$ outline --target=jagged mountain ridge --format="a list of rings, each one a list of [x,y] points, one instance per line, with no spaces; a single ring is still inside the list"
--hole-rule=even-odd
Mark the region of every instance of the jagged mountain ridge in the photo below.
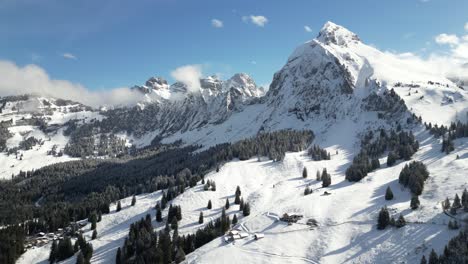
[[[380,51],[363,43],[358,36],[345,28],[328,21],[316,38],[299,46],[288,59],[284,67],[276,72],[267,94],[246,74],[237,74],[225,81],[213,76],[201,79],[199,88],[194,92],[186,84],[178,82],[171,85],[161,77],[152,77],[143,85],[132,88],[144,94],[144,100],[135,107],[120,107],[99,111],[90,111],[98,118],[78,121],[77,130],[86,123],[85,129],[91,129],[91,135],[114,134],[139,147],[147,145],[156,137],[168,143],[180,139],[187,144],[200,144],[208,146],[249,137],[261,131],[271,131],[279,129],[311,129],[325,138],[331,127],[344,125],[346,121],[361,125],[361,130],[390,126],[400,121],[406,121],[413,113],[426,121],[446,125],[458,118],[463,121],[466,110],[467,92],[446,78],[418,68],[396,55]],[[70,126],[65,121],[55,126],[54,133]],[[355,137],[361,131],[351,131],[351,137]],[[46,127],[54,122],[46,122]],[[3,113],[3,119],[9,118]]]

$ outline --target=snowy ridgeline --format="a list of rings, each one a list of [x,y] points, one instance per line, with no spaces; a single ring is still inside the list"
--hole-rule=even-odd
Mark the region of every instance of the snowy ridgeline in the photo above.
[[[399,263],[418,263],[423,253],[427,257],[432,247],[440,254],[448,240],[459,232],[448,229],[447,224],[452,219],[443,213],[441,203],[446,197],[453,198],[456,193],[460,194],[468,186],[465,173],[468,169],[468,139],[455,140],[455,151],[447,155],[440,152],[441,142],[422,130],[415,133],[421,143],[420,150],[411,158],[426,163],[430,174],[420,198],[421,206],[416,210],[410,210],[411,192],[398,183],[398,175],[407,162],[399,162],[392,167],[383,166],[355,184],[345,180],[344,172],[352,158],[352,148],[329,144],[322,145],[331,153],[331,160],[313,161],[304,152],[288,153],[282,163],[263,160],[232,161],[223,165],[218,172],[209,173],[205,178],[216,182],[216,191],[204,191],[201,183],[186,191],[171,202],[182,207],[182,219],[179,223],[179,235],[193,233],[203,225],[198,223],[200,211],[204,213],[205,223],[220,216],[227,198],[232,203],[226,213],[232,217],[235,213],[239,219],[238,229],[247,234],[246,238],[238,239],[233,243],[226,243],[223,238],[216,239],[187,256],[188,263]],[[91,263],[115,263],[116,248],[122,245],[131,224],[148,214],[152,216],[152,225],[158,230],[164,228],[164,223],[156,223],[154,206],[161,198],[161,191],[149,194],[139,195],[135,206],[130,206],[131,197],[121,200],[122,210],[115,213],[115,203],[111,208],[111,213],[102,217],[102,221],[97,224],[98,238],[91,241],[95,250]],[[408,224],[400,229],[388,227],[384,230],[377,230],[377,216],[382,206],[387,206],[392,216],[403,215]],[[29,250],[19,259],[18,263],[47,263],[49,245]],[[243,199],[251,204],[251,214],[245,218],[233,202],[237,185],[241,188]],[[325,189],[315,178],[315,172],[324,168],[331,174],[332,184]],[[278,220],[284,213],[302,215],[302,219],[291,225]],[[389,201],[384,198],[387,187],[393,189],[394,199]],[[86,239],[91,240],[90,224],[84,227]],[[312,228],[305,223],[310,219],[315,219],[319,225]],[[264,234],[264,238],[255,241],[254,233]],[[304,197],[304,190],[308,185],[312,193]],[[308,178],[301,177],[304,166],[308,172]],[[212,210],[207,209],[207,201],[212,200]],[[63,263],[75,263],[75,259],[71,258]],[[386,159],[381,158],[380,163],[385,165]],[[167,208],[163,213],[163,217],[167,217]],[[331,195],[323,195],[325,191]]]
[[[132,89],[143,93],[145,99],[134,108],[119,107],[95,110],[73,102],[42,97],[21,98],[17,101],[0,104],[0,121],[4,121],[11,136],[4,136],[0,127],[0,149],[3,138],[7,138],[6,147],[12,149],[28,138],[33,137],[43,141],[43,145],[38,145],[29,150],[19,150],[19,156],[0,153],[0,178],[9,178],[20,171],[35,169],[48,164],[69,160],[73,157],[105,157],[124,153],[126,147],[135,146],[139,148],[149,145],[156,138],[167,144],[181,139],[186,145],[199,144],[207,147],[226,142],[233,142],[256,135],[260,131],[273,131],[281,129],[312,129],[318,136],[326,139],[330,126],[340,125],[344,128],[353,130],[346,134],[349,140],[355,140],[356,126],[366,127],[370,125],[387,126],[396,122],[405,123],[408,117],[414,114],[424,122],[446,126],[458,120],[468,122],[467,110],[468,92],[444,76],[403,56],[381,51],[361,41],[357,35],[341,26],[328,22],[316,38],[298,47],[291,55],[284,66],[274,76],[267,94],[246,74],[237,74],[225,81],[212,77],[200,79],[200,93],[189,93],[186,85],[179,83],[169,85],[164,79],[151,77],[143,86],[136,86]],[[109,152],[98,150],[102,133],[109,137],[119,147]],[[63,155],[53,157],[46,154],[51,150],[63,151],[67,143],[73,146]],[[45,123],[37,124],[38,119],[44,119]]]

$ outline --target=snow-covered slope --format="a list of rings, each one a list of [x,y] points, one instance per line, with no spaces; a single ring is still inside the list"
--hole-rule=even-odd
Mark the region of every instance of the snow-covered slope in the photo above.
[[[71,120],[77,120],[81,123],[87,123],[102,119],[100,114],[81,104],[69,101],[35,96],[30,96],[26,97],[20,97],[4,101],[1,106],[0,119],[1,124],[7,128],[10,134],[6,142],[6,149],[0,152],[0,179],[10,179],[13,173],[15,176],[21,171],[28,171],[42,167],[50,164],[72,160],[73,158],[63,154],[63,149],[68,142],[68,137],[63,134],[67,122]],[[40,141],[29,149],[22,148],[19,144],[32,137]]]
[[[207,147],[220,143],[237,141],[264,131],[283,129],[312,129],[316,135],[315,143],[332,153],[330,161],[312,161],[303,153],[288,153],[283,162],[249,160],[228,162],[217,172],[210,173],[205,179],[216,180],[217,192],[204,192],[201,185],[187,190],[172,202],[182,207],[183,218],[179,225],[180,234],[195,232],[198,227],[198,214],[203,211],[206,219],[218,217],[227,197],[232,203],[236,186],[240,185],[244,199],[252,205],[251,215],[240,219],[239,227],[251,235],[247,238],[228,245],[220,237],[187,256],[187,263],[418,263],[422,254],[427,255],[432,247],[440,253],[446,243],[456,232],[447,229],[448,217],[441,211],[440,202],[447,197],[451,197],[468,187],[465,173],[468,169],[468,139],[455,139],[455,151],[447,155],[441,152],[441,141],[433,137],[419,124],[407,121],[414,115],[421,116],[422,121],[447,125],[456,120],[467,121],[468,93],[444,76],[416,64],[402,56],[380,51],[363,43],[357,35],[329,21],[320,32],[317,38],[298,47],[288,59],[284,67],[275,74],[269,90],[264,96],[247,75],[239,74],[225,82],[212,77],[200,80],[200,93],[189,93],[186,85],[179,83],[169,85],[162,78],[153,78],[138,89],[148,96],[130,116],[129,109],[120,109],[103,118],[132,121],[131,127],[139,127],[138,133],[121,132],[121,136],[130,138],[135,142],[147,143],[157,136],[163,136],[162,142],[171,142],[181,139],[187,144],[201,144]],[[404,129],[414,131],[421,147],[411,159],[425,163],[431,175],[420,198],[421,208],[413,211],[409,209],[410,192],[398,183],[398,175],[408,161],[401,162],[392,167],[383,166],[357,183],[346,182],[344,174],[358,150],[360,137],[367,131],[382,128],[395,128],[398,123]],[[106,214],[98,225],[99,238],[93,242],[94,252],[92,263],[114,263],[116,248],[122,244],[130,224],[149,213],[154,218],[154,206],[162,194],[158,192],[139,196],[136,207],[126,207],[132,198],[125,198],[122,212]],[[384,206],[388,206],[392,215],[397,217],[401,212],[409,223],[404,228],[379,231],[375,228],[378,211]],[[310,228],[302,222],[290,226],[277,220],[284,213],[297,213],[318,220],[318,227]],[[46,256],[47,246],[26,252],[18,263],[41,262]],[[324,190],[314,178],[315,172],[324,168],[332,175],[332,185]],[[383,197],[388,186],[392,188],[396,199],[387,202]],[[265,238],[255,242],[252,236],[256,232],[264,232]],[[309,179],[303,179],[300,174],[305,166],[309,172]],[[312,195],[303,196],[306,185],[314,190]],[[209,199],[213,201],[214,209],[205,209]],[[236,213],[236,204],[227,211],[229,215]],[[154,221],[154,228],[163,228]],[[322,195],[326,189],[332,195]],[[386,164],[383,156],[379,163]],[[75,263],[72,258],[65,263]]]
[[[468,140],[456,140],[456,150],[448,156],[440,152],[440,142],[421,129],[415,133],[422,146],[412,159],[426,163],[431,175],[420,198],[421,208],[414,211],[409,208],[411,193],[398,183],[398,174],[407,162],[402,162],[390,168],[384,166],[369,175],[360,183],[350,183],[344,179],[344,170],[352,158],[350,146],[324,144],[328,151],[334,153],[329,161],[314,162],[304,153],[288,153],[284,161],[280,162],[250,160],[229,162],[222,166],[219,172],[212,172],[204,178],[216,181],[217,191],[204,191],[200,183],[195,187],[187,190],[171,202],[181,206],[183,218],[179,224],[179,234],[193,233],[201,226],[198,222],[199,213],[204,212],[205,221],[219,217],[227,197],[232,202],[227,215],[237,214],[240,220],[238,227],[250,234],[247,238],[228,244],[222,238],[216,239],[187,256],[187,263],[400,263],[419,263],[422,254],[428,255],[432,247],[440,253],[448,240],[458,232],[448,230],[447,225],[450,218],[443,213],[440,204],[447,196],[452,197],[468,186],[464,172],[468,170]],[[149,213],[152,217],[154,227],[158,229],[164,228],[155,221],[154,205],[161,199],[161,192],[137,196],[136,206],[130,207],[131,196],[122,200],[123,210],[115,213],[115,204],[111,207],[112,213],[103,217],[101,222],[97,224],[98,238],[92,241],[94,249],[92,263],[113,263],[117,247],[121,246],[131,224]],[[376,229],[378,210],[387,205],[392,215],[397,217],[401,212],[409,223],[401,229],[391,228],[381,231]],[[48,246],[27,251],[18,263],[46,263]],[[233,202],[236,186],[241,188],[243,199],[251,204],[251,215],[243,218]],[[315,172],[326,168],[332,176],[332,186],[322,189],[321,183],[315,180]],[[277,220],[284,213],[304,215],[304,219],[291,226]],[[396,199],[387,202],[384,197],[387,186],[391,186]],[[304,224],[309,217],[318,220],[318,227],[311,228]],[[254,240],[253,233],[265,233],[265,238],[258,241]],[[306,186],[310,186],[314,192],[307,196],[302,195]],[[302,179],[302,170],[305,166],[310,174],[307,179]],[[213,210],[205,208],[209,199],[213,202]],[[91,231],[86,231],[86,238],[91,238]],[[75,263],[73,258],[63,263]],[[332,194],[324,197],[324,191]],[[338,139],[340,135],[336,133],[333,137]],[[83,230],[90,230],[88,225]]]

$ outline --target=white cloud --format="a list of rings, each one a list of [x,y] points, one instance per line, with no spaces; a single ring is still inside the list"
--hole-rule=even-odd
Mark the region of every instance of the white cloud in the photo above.
[[[242,17],[242,21],[248,23],[246,22],[250,22],[260,27],[264,27],[268,22],[268,19],[264,16],[258,15],[260,16],[251,15],[249,16],[244,16]]]
[[[252,65],[256,65],[258,63],[254,60],[250,62]]]
[[[305,31],[308,32],[312,32],[312,30],[309,26],[305,25],[304,28]]]
[[[464,28],[466,32],[467,30],[468,32],[468,22],[466,23],[465,24]]]
[[[51,79],[44,69],[36,65],[32,64],[21,67],[12,62],[0,60],[0,87],[0,96],[28,94],[33,94],[73,100],[90,106],[97,107],[105,105],[132,105],[143,98],[141,93],[132,90],[128,88],[118,88],[110,90],[96,91],[92,91],[79,84],[64,80]]]
[[[171,75],[176,81],[184,83],[187,87],[188,91],[193,93],[200,92],[201,85],[200,84],[200,79],[202,76],[202,67],[199,65],[187,65],[179,67],[171,72]]]
[[[70,53],[63,53],[62,56],[63,58],[68,59],[76,60],[77,58],[76,56]]]
[[[222,21],[218,19],[212,19],[211,22],[212,26],[216,28],[222,28],[224,26],[223,21]]]
[[[456,35],[452,34],[448,34],[444,33],[435,37],[435,39],[436,43],[440,44],[444,44],[455,45],[459,43],[459,39]]]

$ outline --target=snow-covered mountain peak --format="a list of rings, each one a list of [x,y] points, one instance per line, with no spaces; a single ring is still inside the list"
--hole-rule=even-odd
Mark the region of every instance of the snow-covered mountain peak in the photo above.
[[[259,97],[263,95],[263,89],[258,88],[255,82],[248,74],[244,73],[237,73],[228,80],[225,82],[224,87],[225,86],[224,90],[229,90],[234,89],[236,90],[245,96],[250,97]]]
[[[325,44],[329,44],[332,43],[341,46],[346,46],[350,43],[356,42],[360,42],[359,37],[354,33],[343,27],[332,22],[328,21],[323,27],[319,33],[317,40]]]
[[[167,82],[164,78],[160,77],[152,77],[146,81],[145,86],[149,87],[156,90],[167,89],[169,86]]]

